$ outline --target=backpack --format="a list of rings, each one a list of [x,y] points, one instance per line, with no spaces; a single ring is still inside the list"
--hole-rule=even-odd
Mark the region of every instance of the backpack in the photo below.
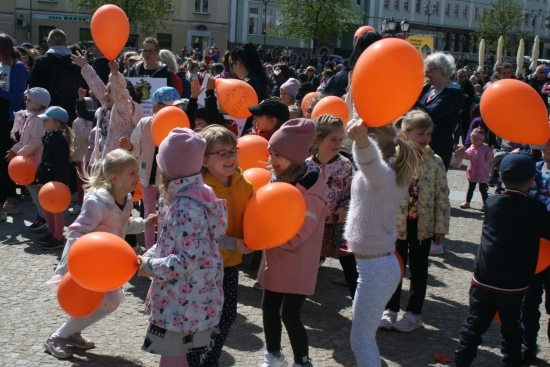
[[[75,102],[78,98],[78,89],[82,87],[87,89],[87,85],[82,76],[79,67],[70,63],[70,67],[60,64],[58,59],[54,55],[47,54],[51,62],[51,75],[48,90],[51,96],[51,106],[59,106],[67,110],[70,117],[75,109]]]

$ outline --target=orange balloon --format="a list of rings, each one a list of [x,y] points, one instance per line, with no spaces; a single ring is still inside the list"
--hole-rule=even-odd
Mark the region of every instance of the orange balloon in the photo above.
[[[424,70],[423,61],[416,48],[406,41],[396,38],[386,38],[376,42],[367,48],[359,58],[354,68],[351,84],[353,101],[358,114],[369,127],[378,127],[387,125],[403,115],[415,104],[422,90],[424,82]],[[396,98],[396,85],[400,87]],[[400,70],[406,70],[406,72],[395,72]]]
[[[239,166],[244,170],[255,167],[265,169],[269,154],[267,149],[268,147],[268,141],[263,137],[256,135],[246,135],[238,139],[239,157],[238,155]]]
[[[13,158],[9,163],[8,168],[8,172],[10,177],[12,181],[19,185],[29,185],[34,182],[36,174],[37,167],[33,161],[29,157],[19,155]]]
[[[370,31],[372,32],[376,32],[375,28],[374,28],[371,26],[363,26],[359,28],[355,31],[354,38],[358,38],[362,36],[366,33]]]
[[[132,196],[133,202],[137,202],[141,200],[142,200],[142,188],[140,182],[138,182],[135,190]]]
[[[550,265],[550,241],[541,238],[540,241],[539,248],[539,252],[537,264],[536,268],[535,273],[539,273],[547,269]]]
[[[290,240],[298,233],[304,222],[306,214],[306,206],[304,198],[297,188],[287,183],[279,182],[269,184],[256,191],[246,205],[243,222],[244,234],[244,241],[249,248],[256,250],[260,250],[272,248],[279,246]]]
[[[258,105],[258,98],[254,89],[246,82],[236,79],[226,79],[220,78],[215,80],[215,87],[217,94],[219,103],[225,112],[230,115],[237,118],[247,118],[253,114],[247,108]]]
[[[349,111],[347,106],[345,102],[341,98],[334,96],[327,96],[329,97],[322,98],[314,107],[311,115],[311,119],[314,119],[322,115],[332,115],[340,118],[345,125],[349,120]]]
[[[484,121],[492,132],[499,137],[517,143],[539,145],[546,144],[550,139],[550,129],[548,121],[548,114],[544,103],[536,91],[529,85],[520,80],[510,79],[503,79],[491,84],[483,93],[480,103],[481,114]]]
[[[268,184],[271,180],[271,172],[264,168],[260,168],[255,167],[245,170],[243,173],[244,178],[252,184],[254,192],[256,192],[262,187]]]
[[[72,195],[68,186],[60,182],[56,181],[52,181],[45,184],[40,188],[38,196],[39,202],[43,209],[49,212],[54,213],[58,213],[62,212],[68,208],[71,202]]]
[[[104,298],[104,293],[100,292],[95,292],[82,287],[74,280],[70,273],[66,273],[62,278],[58,288],[57,295],[58,301],[62,309],[71,316],[78,317],[84,317],[90,315],[98,309]]]
[[[405,265],[401,256],[396,250],[394,253],[394,254],[397,259],[399,263],[401,272],[401,276],[400,280],[402,283],[403,277],[404,279],[405,269]]]
[[[91,32],[94,42],[99,48],[108,60],[115,60],[127,43],[130,32],[130,25],[127,16],[123,10],[117,6],[112,4],[100,6],[93,14],[90,24]]]
[[[152,137],[156,145],[160,147],[160,144],[174,128],[190,128],[189,118],[185,112],[176,106],[169,106],[163,108],[158,112],[155,115],[151,124],[151,129]]]
[[[311,100],[319,94],[316,92],[311,92],[305,95],[301,103],[301,108],[304,118],[307,114],[307,109],[309,108]]]
[[[132,247],[123,239],[113,234],[104,232],[93,232],[80,237],[69,249],[67,261],[68,269],[75,281],[83,287],[96,292],[106,292],[114,290],[120,287],[130,279],[135,274],[138,269],[138,259]]]

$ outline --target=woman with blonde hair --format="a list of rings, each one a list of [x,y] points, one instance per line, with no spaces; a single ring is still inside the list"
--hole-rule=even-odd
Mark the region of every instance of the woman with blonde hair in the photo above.
[[[165,64],[171,75],[172,87],[176,89],[181,97],[183,93],[183,85],[181,80],[177,74],[178,72],[178,68],[177,61],[175,55],[170,51],[165,49],[161,49],[159,53],[159,60]]]

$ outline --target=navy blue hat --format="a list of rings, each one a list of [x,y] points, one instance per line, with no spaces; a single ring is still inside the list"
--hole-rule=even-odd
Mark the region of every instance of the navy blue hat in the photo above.
[[[22,47],[31,49],[34,48],[34,45],[33,45],[29,43],[22,43],[21,45]]]
[[[510,153],[503,158],[501,162],[499,171],[503,182],[507,182],[518,183],[527,181],[535,176],[536,170],[534,158],[529,154],[520,152],[518,153]]]

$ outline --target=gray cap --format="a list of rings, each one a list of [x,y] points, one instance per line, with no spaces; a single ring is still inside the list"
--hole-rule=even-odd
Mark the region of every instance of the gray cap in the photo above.
[[[35,87],[28,90],[27,95],[27,99],[36,103],[40,104],[41,106],[48,107],[51,101],[51,97],[49,93],[46,89],[38,87]]]

